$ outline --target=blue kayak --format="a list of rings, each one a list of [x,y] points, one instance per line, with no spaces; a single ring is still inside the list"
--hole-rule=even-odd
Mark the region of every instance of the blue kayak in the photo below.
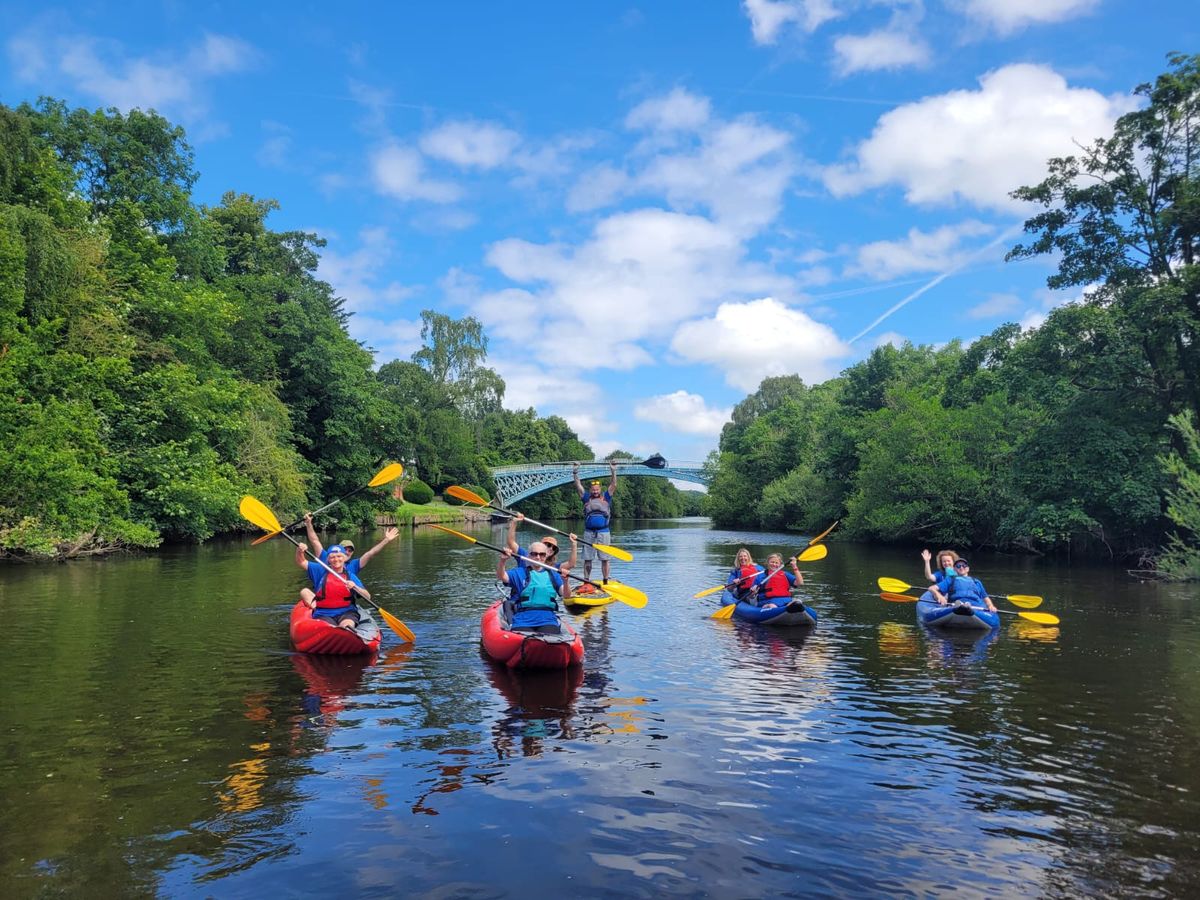
[[[988,630],[997,628],[1000,623],[1000,614],[991,612],[982,606],[974,606],[964,603],[940,605],[931,593],[927,591],[921,596],[916,605],[918,618],[923,624],[932,627],[961,630]]]
[[[725,605],[736,604],[733,617],[743,621],[772,626],[811,626],[816,624],[818,617],[817,612],[798,599],[792,599],[788,604],[769,609],[763,609],[751,603],[736,600],[730,592],[724,591],[723,598]]]

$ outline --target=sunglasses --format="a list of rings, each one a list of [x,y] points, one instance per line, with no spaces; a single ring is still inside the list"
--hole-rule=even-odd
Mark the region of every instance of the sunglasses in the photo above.
[[[954,568],[959,569],[965,569],[969,567],[968,563],[963,562],[955,563]]]
[[[529,555],[532,558],[545,558],[548,554],[544,552],[530,552]]]

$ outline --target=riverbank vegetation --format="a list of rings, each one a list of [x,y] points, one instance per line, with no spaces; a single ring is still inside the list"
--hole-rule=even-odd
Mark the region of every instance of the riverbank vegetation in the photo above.
[[[708,506],[719,525],[817,530],[842,517],[842,533],[872,540],[1102,554],[1145,565],[1168,543],[1161,571],[1175,578],[1200,576],[1200,456],[1195,429],[1200,411],[1200,91],[1200,56],[1172,55],[1168,72],[1137,90],[1142,108],[1119,119],[1112,134],[1068,158],[1051,159],[1046,180],[1013,193],[1039,210],[1024,225],[1029,239],[1008,254],[1018,260],[1054,253],[1058,270],[1047,280],[1050,288],[1075,291],[1075,299],[1053,310],[1038,328],[1004,325],[970,344],[883,346],[833,380],[811,387],[794,377],[770,378],[736,407],[710,463],[715,477]]]
[[[199,174],[182,130],[152,112],[87,111],[46,99],[34,106],[0,107],[0,447],[0,557],[68,557],[176,540],[193,541],[245,527],[236,509],[240,495],[251,492],[286,517],[365,484],[383,460],[401,460],[436,492],[455,482],[491,489],[489,465],[592,458],[592,452],[561,418],[503,409],[504,381],[486,365],[487,340],[478,322],[424,311],[421,348],[410,360],[381,361],[346,332],[350,314],[332,288],[316,275],[322,239],[314,233],[272,230],[266,223],[277,202],[230,190],[215,207],[195,204],[191,192]],[[677,515],[680,501],[672,484],[623,490],[617,514]],[[338,513],[342,521],[371,522],[380,502],[361,496]],[[577,498],[563,491],[540,502],[565,514],[578,514]]]

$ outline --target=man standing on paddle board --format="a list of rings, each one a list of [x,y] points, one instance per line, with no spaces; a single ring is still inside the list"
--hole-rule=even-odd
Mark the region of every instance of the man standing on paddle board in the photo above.
[[[611,506],[617,483],[616,462],[610,460],[611,479],[607,491],[602,491],[600,481],[593,480],[586,491],[580,480],[578,462],[573,467],[574,483],[583,503],[585,533],[584,540],[591,543],[585,544],[582,554],[585,578],[591,578],[592,561],[599,557],[601,562],[602,576],[605,583],[610,579],[610,562],[607,556],[599,553],[591,544],[611,544],[610,525],[612,510]]]

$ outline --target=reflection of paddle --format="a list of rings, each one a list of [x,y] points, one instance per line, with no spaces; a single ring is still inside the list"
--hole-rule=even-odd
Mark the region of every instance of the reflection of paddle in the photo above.
[[[827,547],[821,543],[817,545],[809,547],[800,553],[796,558],[798,562],[806,562],[815,561],[825,558],[828,552]],[[727,588],[728,584],[722,584],[702,591],[694,595],[692,599],[697,599],[714,594]],[[756,572],[750,575],[743,576],[731,584],[734,584],[755,577],[762,572]]]
[[[515,511],[492,503],[481,496],[465,488],[456,485],[446,488],[444,493],[462,501],[494,509],[511,517],[516,515]],[[629,552],[617,547],[593,543],[577,537],[579,542],[593,547],[598,550],[623,561],[632,561],[632,556]],[[523,521],[563,536],[569,537],[568,533],[546,524],[525,516]]]
[[[316,515],[329,509],[335,505],[348,499],[366,489],[389,483],[402,475],[404,467],[399,463],[392,463],[382,469],[365,485],[359,487],[312,512],[310,515]],[[305,522],[303,517],[275,531],[266,534],[256,539],[252,545],[256,545],[270,539],[283,531],[288,531]]]
[[[1060,623],[1060,619],[1055,615],[1047,613],[1016,611],[1002,610],[998,609],[994,612],[1010,615],[1016,615],[1023,619],[1043,625],[1056,625]],[[921,598],[885,591],[880,594],[881,599],[891,602],[907,603],[916,602]],[[970,608],[977,611],[989,611],[984,607],[971,605]]]
[[[1003,599],[1017,606],[1028,609],[1036,608],[1044,602],[1042,597],[1031,595],[1016,595],[988,594],[994,599]],[[880,591],[896,593],[914,589],[914,587],[898,579],[882,577],[877,580]]]
[[[385,610],[367,596],[365,591],[346,577],[338,573],[306,549],[305,553],[327,572],[340,580],[353,592],[357,594],[377,610],[388,625],[404,642],[415,642],[415,635],[403,622]],[[287,540],[300,547],[300,543],[284,530],[271,510],[260,501],[247,494],[241,500],[239,511],[250,522],[265,531],[283,534]]]
[[[605,590],[616,599],[635,608],[643,608],[647,602],[647,598],[644,593],[627,585],[622,585],[610,582],[605,586],[568,572],[568,577],[597,588],[601,590]],[[432,527],[454,535],[475,544],[503,553],[505,549],[479,540],[461,532],[433,523],[424,523]],[[521,556],[516,556],[516,558],[528,563],[538,565],[537,561]]]

